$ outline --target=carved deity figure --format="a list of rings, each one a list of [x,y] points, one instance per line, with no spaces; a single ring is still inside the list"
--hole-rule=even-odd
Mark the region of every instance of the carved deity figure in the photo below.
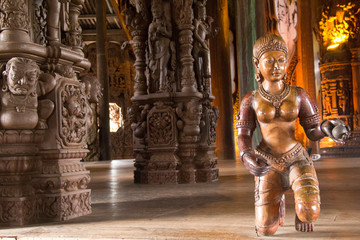
[[[1,128],[8,129],[35,129],[33,128],[43,129],[47,128],[46,121],[54,109],[54,103],[48,99],[38,100],[38,96],[44,95],[49,92],[55,87],[56,81],[52,75],[48,74],[40,73],[40,68],[34,61],[26,58],[15,57],[9,60],[6,65],[6,69],[3,73],[3,85],[1,93],[1,99],[0,122]]]
[[[177,124],[179,128],[183,130],[184,134],[187,136],[195,136],[200,134],[200,122],[202,114],[202,105],[197,101],[193,99],[192,100],[186,103],[185,105],[186,107],[184,111],[184,103],[179,103],[177,109],[176,107],[176,111],[177,115],[182,119],[180,120],[179,120]]]
[[[323,100],[324,108],[324,114],[327,115],[331,115],[332,109],[332,94],[331,92],[329,83],[325,83],[324,88]]]
[[[153,92],[161,92],[165,91],[168,74],[168,66],[171,55],[171,45],[172,27],[170,21],[165,18],[164,12],[163,5],[162,1],[158,0],[153,0],[151,8],[153,19],[149,27],[148,34],[149,32],[149,58],[150,80],[151,78],[150,87]]]
[[[321,122],[317,108],[306,92],[300,87],[288,85],[284,80],[286,70],[288,49],[284,40],[279,35],[265,35],[256,41],[253,51],[253,62],[257,71],[258,89],[248,94],[243,98],[237,118],[238,138],[238,143],[241,159],[244,165],[255,178],[255,228],[258,235],[273,235],[277,230],[279,225],[283,226],[284,216],[284,193],[291,188],[294,192],[296,217],[295,218],[295,228],[299,231],[309,232],[313,231],[313,223],[318,217],[320,213],[320,200],[318,180],[313,163],[305,149],[295,138],[295,125],[298,118],[309,140],[316,141],[326,136],[328,136],[338,143],[343,143],[349,136],[349,128],[342,120],[325,120]],[[252,136],[256,126],[258,121],[262,136],[262,140],[255,149],[252,145]]]
[[[97,124],[96,103],[98,103],[102,95],[100,89],[101,89],[100,84],[95,75],[87,74],[80,79],[85,85],[85,94],[87,95],[88,103],[88,109],[87,138],[87,142],[89,153],[84,159],[86,161],[95,161],[99,160],[99,156],[98,149],[99,143],[97,142],[98,138],[97,134],[98,128]]]
[[[204,90],[208,92],[210,89],[210,80],[211,76],[210,65],[210,60],[209,39],[213,34],[212,25],[213,19],[206,15],[206,0],[201,1],[196,1],[196,10],[197,14],[194,20],[194,43],[193,54],[195,61],[195,72],[199,91],[201,92]]]
[[[46,21],[47,23],[47,38],[50,45],[60,45],[59,33],[60,25],[61,23],[61,28],[65,31],[69,31],[69,21],[68,17],[69,11],[69,4],[70,0],[46,0],[48,7],[48,12]]]
[[[147,119],[147,115],[150,109],[150,105],[148,104],[145,105],[140,107],[137,107],[135,106],[128,108],[128,112],[130,119],[131,123],[131,127],[136,138],[141,138],[145,137],[146,133],[147,124],[146,119]],[[140,111],[141,109],[141,113]]]
[[[339,82],[339,85],[337,89],[336,93],[338,97],[338,101],[339,107],[341,111],[341,112],[344,116],[347,112],[348,110],[349,97],[349,93],[348,89],[344,86],[344,82]]]

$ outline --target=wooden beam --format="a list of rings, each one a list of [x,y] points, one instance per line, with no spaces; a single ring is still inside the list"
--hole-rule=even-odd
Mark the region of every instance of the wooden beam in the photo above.
[[[78,19],[81,20],[95,20],[96,22],[96,14],[86,14],[84,15],[80,15]],[[107,14],[106,17],[108,19],[112,19],[116,18],[116,19],[118,18],[116,14]]]
[[[125,17],[123,13],[122,12],[123,9],[120,9],[120,8],[116,0],[110,0],[111,4],[112,5],[115,12],[117,16],[120,21],[120,23],[126,35],[128,40],[131,41],[132,39],[128,29],[127,28],[125,22]],[[120,2],[120,6],[122,5],[121,2],[123,0],[117,0]]]
[[[96,0],[96,29],[97,33],[96,38],[97,62],[97,77],[100,83],[102,91],[103,96],[99,102],[99,133],[100,155],[100,160],[111,160],[111,138],[110,133],[109,110],[109,88],[108,73],[107,54],[108,56],[106,45],[107,40],[106,38],[107,34],[106,21],[105,14],[106,16],[106,7],[105,0]]]

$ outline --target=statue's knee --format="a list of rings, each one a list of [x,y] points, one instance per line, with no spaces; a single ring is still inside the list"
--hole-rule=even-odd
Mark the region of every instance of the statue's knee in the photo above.
[[[255,210],[256,219],[255,223],[256,227],[256,230],[259,235],[270,235],[274,234],[277,230],[279,225],[279,208],[278,206],[274,206],[269,208],[269,207],[265,208],[257,207]]]
[[[311,223],[316,221],[320,213],[320,203],[311,203],[297,202],[295,205],[296,214],[301,221],[305,223]]]
[[[303,222],[307,223],[314,222],[318,217],[320,213],[320,197],[318,184],[317,179],[310,177],[305,178],[301,178],[294,182],[293,186],[295,202],[295,207],[296,213],[299,219]]]
[[[270,225],[266,226],[260,225],[256,225],[255,228],[256,232],[258,235],[262,235],[267,236],[275,234],[279,226],[278,221]]]

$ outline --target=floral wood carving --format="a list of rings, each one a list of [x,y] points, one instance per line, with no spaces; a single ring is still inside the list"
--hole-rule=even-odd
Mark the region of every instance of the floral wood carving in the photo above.
[[[173,110],[171,107],[167,106],[162,102],[157,102],[153,108],[150,111],[148,115],[148,130],[149,146],[171,146],[176,140],[176,136],[175,129],[176,131],[175,122],[175,115]]]
[[[88,110],[89,112],[85,91],[84,93],[84,88],[78,85],[68,84],[61,88],[59,95],[61,98],[61,116],[59,136],[60,136],[61,144],[65,147],[83,147],[86,141],[87,126]]]
[[[5,0],[0,2],[0,29],[3,30],[8,29],[19,30],[23,30],[27,32],[29,31],[29,23],[28,19],[26,1],[24,0],[16,0],[18,1],[10,0]]]

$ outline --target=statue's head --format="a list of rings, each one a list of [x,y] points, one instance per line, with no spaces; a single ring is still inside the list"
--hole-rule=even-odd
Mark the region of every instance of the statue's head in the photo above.
[[[199,101],[193,99],[187,103],[187,106],[189,117],[190,118],[194,120],[200,120],[202,115],[202,106]]]
[[[152,0],[151,10],[153,17],[157,19],[162,17],[163,13],[163,6],[161,1],[157,0]]]
[[[269,34],[261,37],[255,42],[253,49],[253,62],[257,70],[256,76],[256,80],[261,83],[263,80],[265,71],[261,71],[261,62],[269,58],[274,58],[274,61],[280,65],[281,71],[286,71],[287,56],[288,50],[287,46],[284,40],[278,35],[273,34]]]
[[[40,69],[36,62],[32,60],[25,58],[16,57],[9,60],[6,65],[6,69],[3,73],[4,82],[3,87],[3,91],[9,91],[15,95],[21,95],[36,94],[36,86],[40,73]]]
[[[196,17],[199,19],[205,20],[206,18],[206,1],[202,0],[204,1],[196,1],[196,10],[195,8]]]

